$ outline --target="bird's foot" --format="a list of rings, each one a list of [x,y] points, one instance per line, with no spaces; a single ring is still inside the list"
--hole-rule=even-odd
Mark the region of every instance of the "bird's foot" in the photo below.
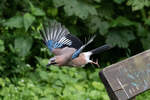
[[[96,67],[100,67],[99,62],[98,64],[98,60],[97,58],[95,63],[92,59],[91,65],[92,64],[94,64],[98,66]]]

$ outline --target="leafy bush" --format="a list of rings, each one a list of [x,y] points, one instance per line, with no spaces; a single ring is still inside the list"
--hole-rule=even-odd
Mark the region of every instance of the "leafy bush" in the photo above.
[[[90,70],[85,71],[83,68],[78,68],[80,69],[74,68],[69,68],[67,67],[59,68],[55,66],[51,66],[50,68],[46,70],[45,66],[46,65],[48,60],[46,59],[42,59],[44,60],[40,60],[40,62],[37,66],[36,70],[33,72],[29,72],[24,75],[24,77],[14,77],[10,79],[6,77],[2,78],[0,78],[0,86],[2,87],[0,90],[0,95],[1,99],[6,100],[57,100],[80,100],[109,100],[109,98],[106,93],[105,89],[98,76],[99,69],[94,69],[94,73]],[[45,65],[43,67],[40,64],[40,63]]]

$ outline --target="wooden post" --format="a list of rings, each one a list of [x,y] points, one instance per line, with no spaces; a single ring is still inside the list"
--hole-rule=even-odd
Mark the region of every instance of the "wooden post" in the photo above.
[[[135,100],[135,96],[149,89],[150,89],[150,50],[148,50],[146,51],[129,58],[125,60],[109,66],[103,69],[99,74],[101,79],[105,86],[109,96],[111,100]]]

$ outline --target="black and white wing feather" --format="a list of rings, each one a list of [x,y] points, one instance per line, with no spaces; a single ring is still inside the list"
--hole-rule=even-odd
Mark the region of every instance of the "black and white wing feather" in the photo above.
[[[73,53],[72,58],[73,59],[79,56],[79,55],[87,45],[88,45],[93,41],[96,36],[94,35],[87,43],[83,45],[77,50]]]
[[[44,28],[41,33],[41,34],[43,38],[45,43],[49,49],[51,51],[52,51],[57,48],[63,48],[67,46],[67,47],[71,47],[77,49],[78,49],[82,46],[82,42],[76,37],[70,34],[70,33],[67,28],[66,28],[59,23],[56,22],[52,25],[48,24],[48,26],[44,26]]]

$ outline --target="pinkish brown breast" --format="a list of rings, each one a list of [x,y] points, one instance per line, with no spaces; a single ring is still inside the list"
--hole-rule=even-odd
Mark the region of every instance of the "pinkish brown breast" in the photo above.
[[[79,57],[76,58],[72,60],[72,65],[75,66],[79,66],[79,67],[84,65],[88,62],[86,62],[84,54],[80,54]]]

